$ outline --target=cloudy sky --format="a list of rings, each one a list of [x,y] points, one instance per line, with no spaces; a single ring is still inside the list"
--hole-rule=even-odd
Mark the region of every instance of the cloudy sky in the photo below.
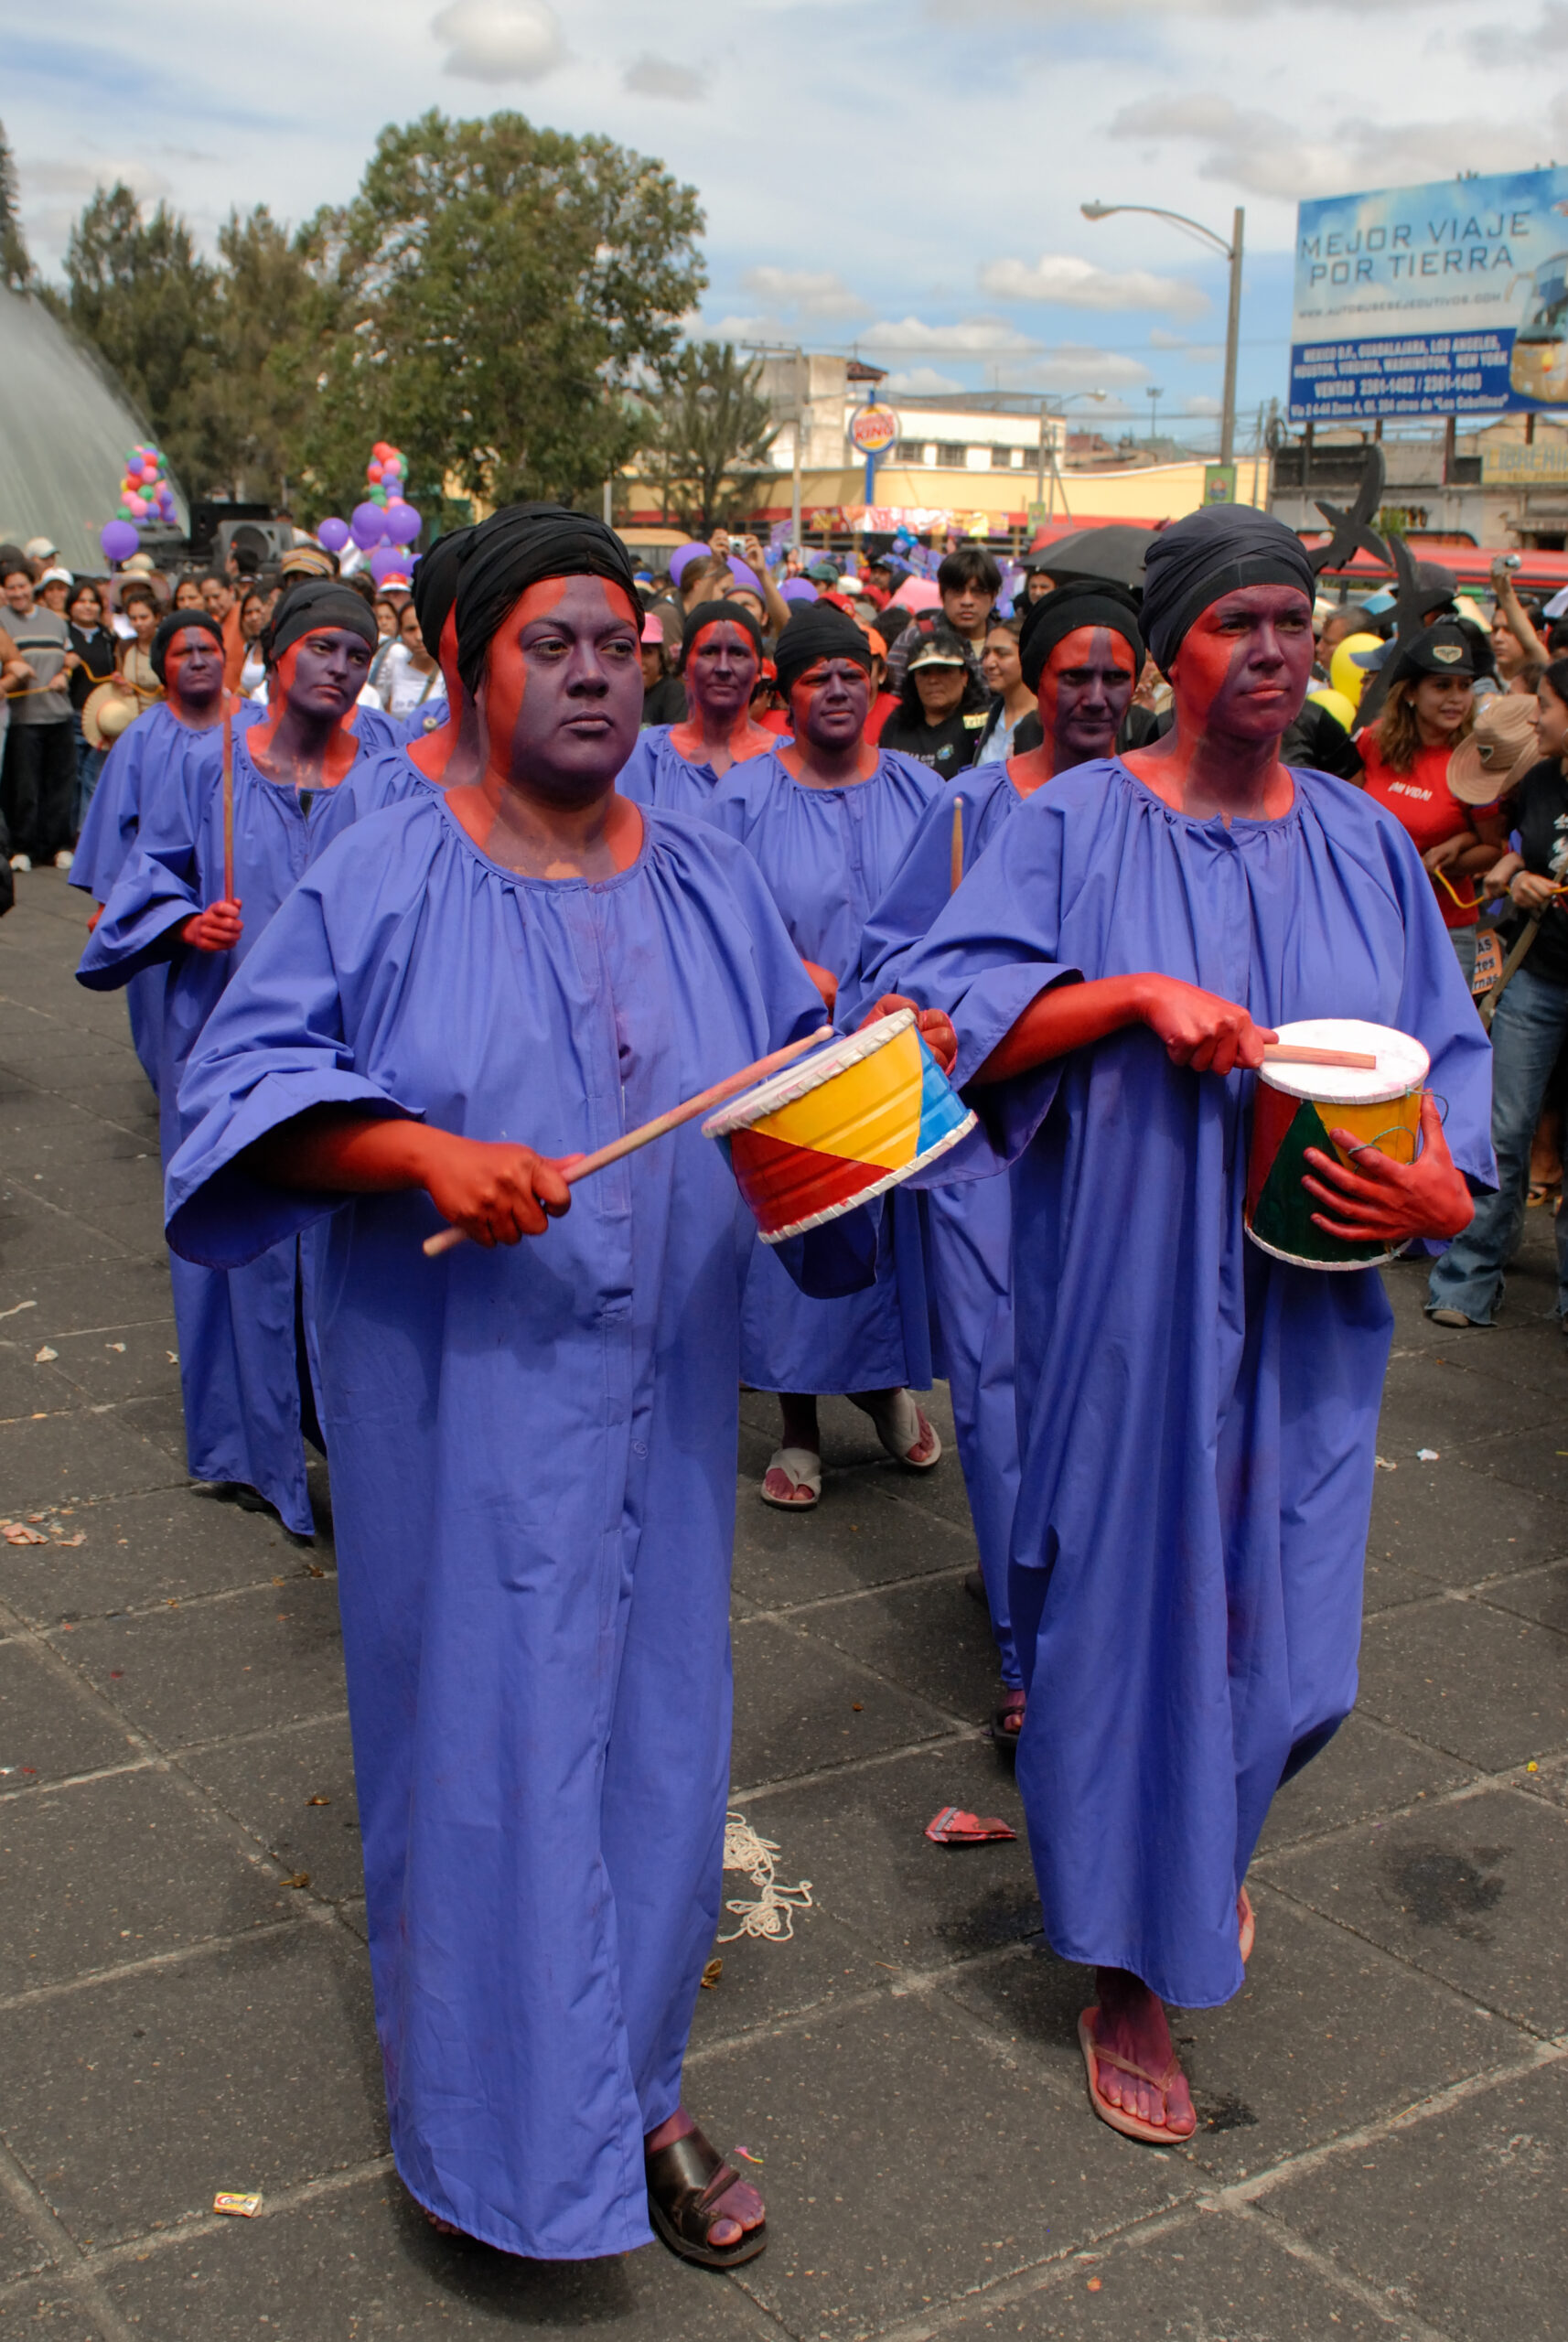
[[[196,0],[75,0],[68,12],[0,0],[0,110],[18,161],[26,225],[37,259],[57,270],[70,220],[94,185],[119,176],[147,199],[167,198],[209,242],[230,206],[263,201],[290,221],[350,196],[379,126],[437,107],[458,115],[511,106],[562,130],[600,132],[660,158],[699,189],[707,215],[705,330],[736,338],[857,349],[888,368],[895,391],[991,386],[1082,394],[1071,414],[1146,422],[1156,389],[1160,421],[1201,444],[1218,407],[1225,295],[1223,260],[1168,224],[1132,216],[1088,223],[1083,199],[1165,205],[1228,231],[1234,204],[1248,214],[1240,394],[1243,447],[1260,403],[1285,392],[1294,204],[1298,198],[1568,159],[1568,0],[1524,0],[1501,38],[1472,0],[908,0],[895,11],[840,0],[285,0],[220,13]]]

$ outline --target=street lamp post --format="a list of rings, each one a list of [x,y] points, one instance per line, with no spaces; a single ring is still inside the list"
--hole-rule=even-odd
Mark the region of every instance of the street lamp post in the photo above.
[[[1244,208],[1235,208],[1231,241],[1228,243],[1219,233],[1186,215],[1155,207],[1090,202],[1079,206],[1084,217],[1093,221],[1125,211],[1165,219],[1191,231],[1224,254],[1230,267],[1228,316],[1219,458],[1226,465],[1233,460],[1235,416],[1244,231]]]

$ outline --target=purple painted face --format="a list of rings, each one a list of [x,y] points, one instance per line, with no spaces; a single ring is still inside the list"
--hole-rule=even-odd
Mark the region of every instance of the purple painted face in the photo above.
[[[481,701],[491,744],[492,768],[558,798],[588,800],[610,785],[630,754],[641,720],[643,691],[639,645],[640,617],[634,617],[623,590],[596,575],[545,579],[527,589],[499,628],[488,652]]]
[[[1315,650],[1308,597],[1300,589],[1283,584],[1245,586],[1224,596],[1200,614],[1182,641],[1170,670],[1179,734],[1192,737],[1225,736],[1252,741],[1281,736],[1300,711],[1309,683]]]
[[[371,650],[358,633],[349,629],[322,628],[308,633],[288,648],[276,664],[281,693],[291,708],[318,719],[331,715],[340,721],[353,706],[370,671]]]
[[[1037,696],[1042,725],[1053,749],[1053,768],[1057,771],[1111,754],[1117,731],[1129,705],[1136,680],[1132,649],[1123,637],[1106,627],[1085,627],[1075,629],[1054,646],[1040,678]]]
[[[726,619],[705,625],[696,637],[684,663],[684,675],[689,692],[700,708],[719,715],[736,716],[748,707],[760,666],[755,644],[745,628]]]
[[[224,659],[223,648],[206,628],[194,626],[183,629],[168,643],[165,655],[165,688],[176,702],[193,708],[207,707],[218,697],[223,688]]]
[[[795,733],[814,747],[841,753],[854,739],[862,736],[870,704],[871,686],[869,672],[853,659],[835,657],[816,661],[791,687],[789,697]]]

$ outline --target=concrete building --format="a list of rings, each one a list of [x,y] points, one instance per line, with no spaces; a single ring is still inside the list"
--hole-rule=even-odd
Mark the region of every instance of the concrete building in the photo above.
[[[1393,524],[1411,536],[1446,536],[1487,547],[1561,551],[1568,542],[1568,426],[1543,417],[1508,416],[1481,430],[1383,440],[1387,476],[1383,508]],[[1281,447],[1274,454],[1270,509],[1292,526],[1310,531],[1323,526],[1313,498],[1322,494],[1337,504],[1348,504],[1359,478],[1371,430],[1334,427]]]

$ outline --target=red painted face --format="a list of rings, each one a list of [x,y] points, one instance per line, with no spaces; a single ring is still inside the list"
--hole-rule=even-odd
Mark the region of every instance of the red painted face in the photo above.
[[[165,655],[165,680],[167,694],[178,704],[195,708],[208,706],[223,690],[224,655],[221,645],[205,626],[182,628],[167,645]]]
[[[491,771],[575,800],[595,796],[610,785],[629,754],[640,725],[643,690],[639,651],[640,616],[634,613],[624,589],[596,575],[544,579],[529,587],[505,618],[488,649],[480,697],[489,734]]]
[[[1109,627],[1085,627],[1073,630],[1054,646],[1039,679],[1037,693],[1040,718],[1056,772],[1110,755],[1137,681],[1133,649],[1122,635]]]
[[[747,709],[761,666],[754,641],[745,628],[730,619],[705,624],[694,639],[682,665],[688,692],[699,711],[720,717],[737,718]]]
[[[1182,641],[1170,670],[1178,738],[1189,742],[1228,736],[1240,743],[1281,736],[1300,711],[1310,680],[1314,651],[1310,601],[1302,590],[1283,584],[1245,586],[1224,596],[1200,614]]]
[[[871,682],[867,670],[850,658],[837,657],[818,661],[791,685],[789,695],[792,728],[796,736],[824,749],[841,751],[862,736],[870,704]]]
[[[325,628],[309,632],[289,646],[274,664],[279,693],[290,708],[318,721],[328,716],[340,722],[353,707],[368,676],[371,652],[360,634],[351,629]]]

